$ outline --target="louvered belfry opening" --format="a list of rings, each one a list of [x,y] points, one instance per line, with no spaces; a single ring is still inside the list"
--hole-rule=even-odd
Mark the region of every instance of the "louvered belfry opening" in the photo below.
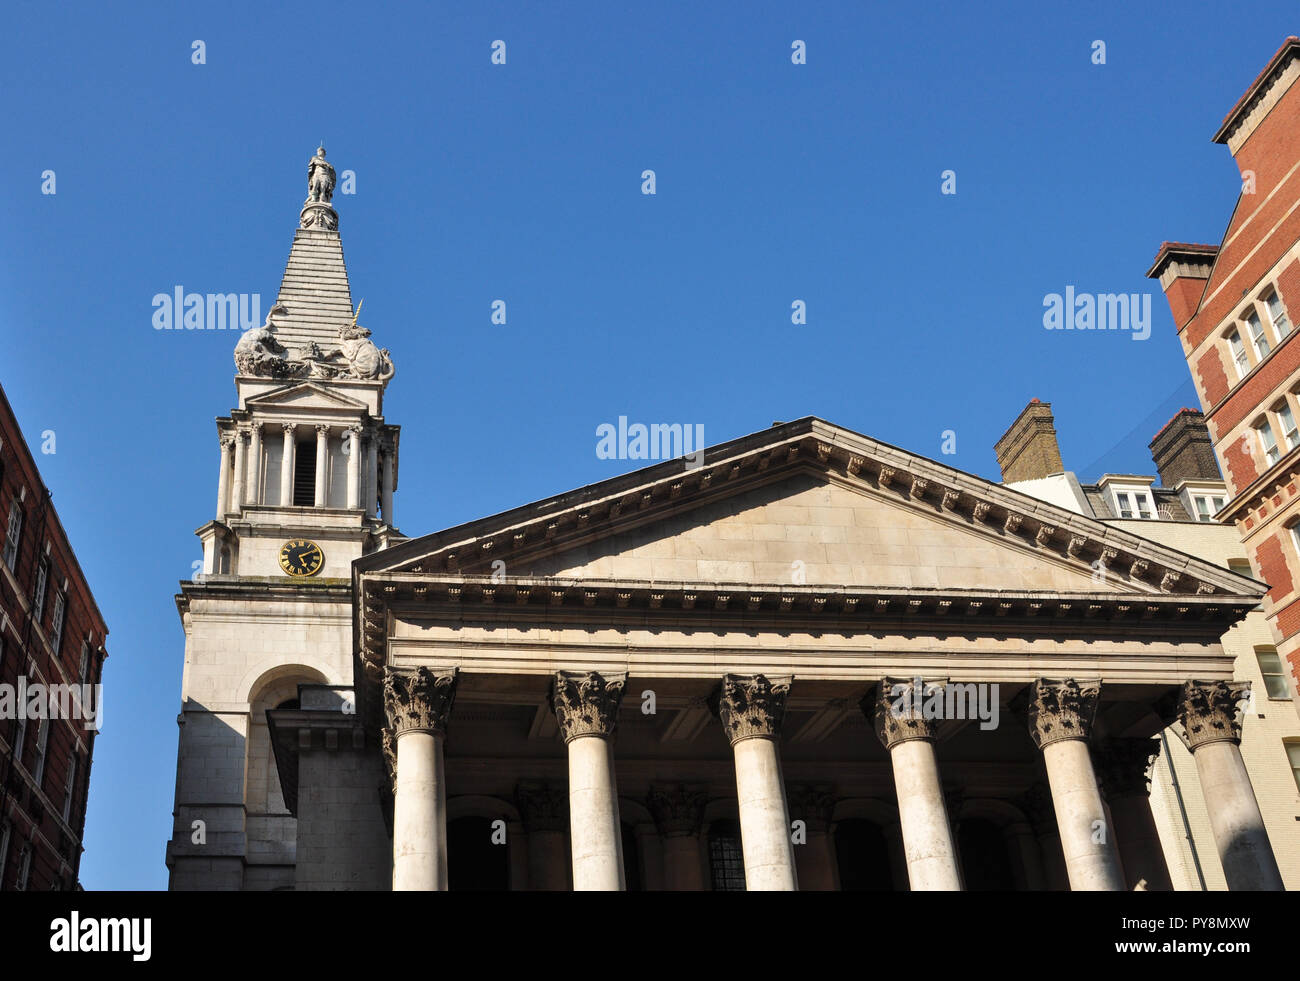
[[[315,441],[305,441],[297,444],[295,454],[293,497],[293,506],[313,506],[315,502],[315,482],[317,450]]]

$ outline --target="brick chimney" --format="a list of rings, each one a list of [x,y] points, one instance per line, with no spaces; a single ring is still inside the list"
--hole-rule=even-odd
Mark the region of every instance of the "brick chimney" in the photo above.
[[[1004,483],[1042,478],[1065,471],[1059,448],[1050,405],[1034,397],[994,446]]]
[[[1163,242],[1146,277],[1158,279],[1167,299],[1176,328],[1180,330],[1197,311],[1218,247],[1212,245]]]
[[[1183,407],[1156,435],[1148,446],[1164,487],[1174,487],[1180,482],[1187,479],[1222,480],[1209,431],[1201,411]]]

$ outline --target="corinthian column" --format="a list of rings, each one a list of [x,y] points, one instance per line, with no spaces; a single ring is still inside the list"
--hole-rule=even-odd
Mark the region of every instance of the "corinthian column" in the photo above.
[[[528,880],[529,889],[536,891],[565,891],[569,889],[569,876],[565,834],[569,826],[567,795],[562,791],[541,783],[521,782],[516,789],[516,800],[527,836]]]
[[[395,527],[395,522],[393,514],[393,493],[395,477],[394,458],[394,444],[391,440],[385,443],[382,470],[382,512],[384,523],[391,528]]]
[[[704,889],[703,871],[700,856],[700,832],[706,797],[703,791],[678,785],[666,787],[652,786],[646,802],[663,843],[664,888],[671,891],[700,891]]]
[[[1249,682],[1185,682],[1177,700],[1177,714],[1185,732],[1183,737],[1196,762],[1198,775],[1227,884],[1230,890],[1282,891],[1284,885],[1239,748],[1241,731],[1237,718],[1237,704],[1249,694]]]
[[[348,470],[347,477],[347,508],[356,510],[360,505],[360,474],[361,460],[360,427],[353,426],[346,429]]]
[[[238,515],[242,510],[244,502],[244,495],[246,460],[246,448],[248,437],[247,431],[241,429],[235,434],[234,455],[234,477],[231,492],[230,510]]]
[[[388,669],[385,678],[385,706],[391,734],[397,742],[393,828],[393,891],[447,890],[446,804],[443,747],[446,725],[455,695],[456,669],[419,668],[412,672]]]
[[[329,425],[317,425],[316,459],[314,495],[314,507],[321,508],[326,506],[327,477],[329,460],[328,441]]]
[[[1038,679],[1031,688],[1028,713],[1029,733],[1043,755],[1071,891],[1124,890],[1124,880],[1114,838],[1114,829],[1108,823],[1087,744],[1101,691],[1100,682],[1080,684],[1072,679],[1057,681]]]
[[[218,488],[218,499],[216,513],[216,520],[224,521],[229,505],[229,482],[231,467],[231,449],[233,442],[233,437],[224,435],[219,438],[220,448],[220,466]]]
[[[262,503],[260,498],[262,443],[262,422],[254,422],[251,427],[251,440],[247,468],[248,472],[245,498],[247,503],[256,505]]]
[[[626,675],[603,676],[596,673],[558,671],[553,682],[551,704],[568,748],[569,770],[569,793],[573,886],[576,891],[593,890],[617,891],[625,889],[621,835],[612,749],[612,742]]]
[[[761,674],[749,676],[727,674],[713,700],[733,750],[737,784],[738,807],[747,890],[788,891],[798,889],[790,825],[778,745],[786,700],[793,678],[789,676],[770,679]]]
[[[795,842],[794,852],[797,857],[798,880],[802,891],[839,891],[840,885],[835,856],[830,836],[830,820],[837,799],[825,788],[803,785],[790,787],[789,804],[792,822],[803,821],[805,838]]]
[[[1149,799],[1151,766],[1160,753],[1160,740],[1155,738],[1115,738],[1099,742],[1093,749],[1095,766],[1115,828],[1115,835],[1128,888],[1132,889],[1143,879],[1149,891],[1171,891],[1172,885]]]
[[[296,423],[283,423],[283,447],[281,465],[280,494],[280,506],[285,507],[293,506],[295,441]]]
[[[371,432],[367,438],[367,461],[365,475],[365,507],[367,515],[372,518],[376,517],[376,508],[378,496],[377,487],[378,470],[377,465],[378,432]]]
[[[890,754],[897,797],[902,838],[910,888],[914,891],[958,891],[963,888],[954,840],[948,817],[934,746],[937,720],[925,718],[922,708],[925,696],[942,689],[934,683],[884,678],[873,697],[864,698],[861,709],[873,722],[877,736]]]

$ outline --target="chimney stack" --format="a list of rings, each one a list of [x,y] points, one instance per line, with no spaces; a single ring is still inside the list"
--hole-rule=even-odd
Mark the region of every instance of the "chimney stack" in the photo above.
[[[1181,330],[1198,309],[1218,248],[1213,245],[1163,242],[1153,263],[1146,274],[1147,278],[1158,279],[1168,302],[1176,329]]]
[[[994,446],[1004,482],[1008,483],[1042,478],[1065,471],[1059,448],[1050,405],[1034,397]]]
[[[1149,445],[1162,485],[1171,488],[1186,479],[1200,479],[1217,480],[1222,479],[1210,434],[1202,411],[1184,407],[1158,432]]]

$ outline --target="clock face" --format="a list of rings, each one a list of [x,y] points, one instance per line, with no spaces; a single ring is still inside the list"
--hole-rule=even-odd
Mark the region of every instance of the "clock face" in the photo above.
[[[315,575],[323,566],[323,552],[316,543],[304,540],[293,540],[285,543],[279,551],[279,561],[281,568],[289,575],[295,577],[307,577]]]

